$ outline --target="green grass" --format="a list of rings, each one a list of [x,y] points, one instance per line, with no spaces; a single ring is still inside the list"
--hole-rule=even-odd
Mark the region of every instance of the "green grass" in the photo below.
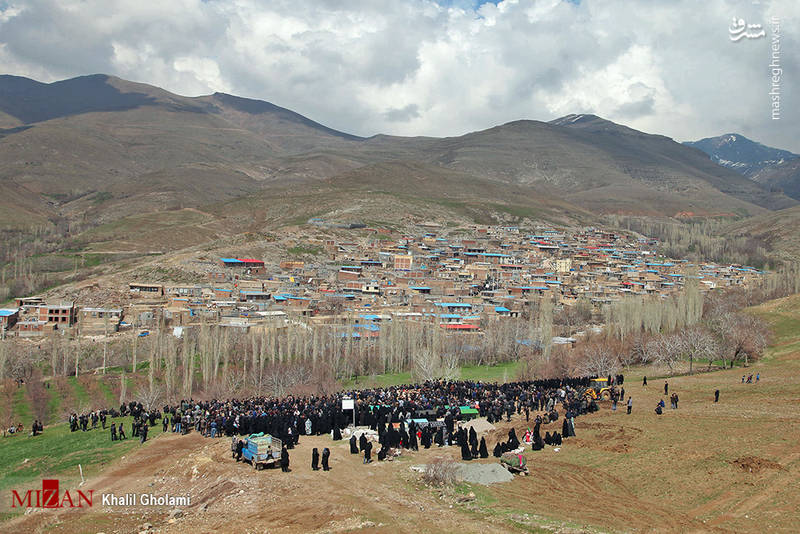
[[[505,362],[490,366],[471,365],[461,366],[458,378],[462,380],[493,382],[514,381],[519,362]],[[413,383],[417,381],[410,372],[370,375],[360,375],[348,380],[343,380],[343,386],[347,389],[365,387],[385,387]]]
[[[42,435],[34,437],[25,434],[0,439],[0,492],[10,488],[37,487],[41,478],[51,477],[74,481],[80,478],[78,464],[83,468],[84,477],[88,477],[116,458],[140,446],[137,438],[131,437],[131,417],[107,419],[107,428],[113,422],[124,422],[128,439],[124,441],[111,442],[109,428],[103,430],[99,425],[97,429],[84,432],[70,432],[68,423],[62,423],[46,427]],[[161,434],[161,426],[158,420],[156,425],[150,428],[148,440]]]
[[[46,390],[48,395],[47,410],[47,417],[45,423],[55,422],[59,416],[61,407],[62,399],[57,389],[52,387]]]
[[[22,422],[25,428],[27,428],[32,424],[31,415],[31,409],[26,396],[25,397],[26,387],[19,387],[15,393],[13,399],[13,423]]]
[[[110,386],[106,380],[100,379],[97,382],[98,387],[103,394],[109,406],[114,406],[117,400]]]
[[[72,388],[78,407],[82,405],[88,405],[90,401],[88,393],[82,384],[79,383],[76,377],[72,376],[67,378],[68,382]]]
[[[461,367],[460,376],[460,380],[466,380],[492,382],[515,381],[516,377],[516,373],[519,366],[519,362],[504,362],[491,366],[486,366],[470,365]]]

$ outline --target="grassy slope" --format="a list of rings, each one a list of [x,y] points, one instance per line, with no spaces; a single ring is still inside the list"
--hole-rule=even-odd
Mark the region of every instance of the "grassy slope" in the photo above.
[[[124,441],[110,442],[110,430],[97,429],[84,432],[70,432],[68,424],[63,423],[47,426],[43,434],[35,437],[24,435],[0,438],[0,491],[4,492],[11,487],[35,487],[41,478],[50,477],[60,478],[63,484],[69,484],[80,480],[78,465],[80,464],[86,477],[98,472],[113,459],[120,457],[139,445],[138,439],[131,437],[131,417],[107,419],[107,428],[113,422],[118,423],[123,421],[128,439]],[[162,431],[159,422],[149,430],[148,439],[158,436]]]

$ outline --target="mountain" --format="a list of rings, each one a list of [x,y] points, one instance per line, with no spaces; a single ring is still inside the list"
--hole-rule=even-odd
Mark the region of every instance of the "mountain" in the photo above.
[[[697,148],[709,155],[713,161],[746,176],[751,177],[756,174],[764,168],[779,165],[789,160],[800,158],[800,155],[794,154],[788,151],[769,147],[749,139],[739,134],[725,134],[715,137],[707,138],[692,142],[684,142],[685,145]]]
[[[751,140],[739,134],[726,134],[716,137],[703,139],[695,142],[684,142],[685,145],[697,148],[709,155],[713,161],[724,167],[729,168],[746,176],[770,191],[781,192],[794,199],[800,200],[800,156],[785,150],[769,147]]]
[[[684,211],[699,215],[753,215],[798,204],[793,200],[715,164],[697,150],[681,145],[664,136],[643,133],[591,115],[572,115],[550,122],[521,120],[460,136],[447,138],[379,136],[363,138],[332,129],[272,103],[219,93],[198,97],[183,97],[156,87],[103,75],[92,75],[47,84],[15,76],[0,76],[0,186],[6,194],[0,197],[0,228],[29,228],[64,221],[74,228],[87,229],[136,215],[225,205],[230,211],[251,203],[234,201],[251,197],[269,201],[271,191],[302,190],[310,194],[335,187],[337,177],[349,185],[356,175],[379,191],[381,183],[404,188],[403,202],[449,201],[448,190],[462,187],[478,192],[485,202],[504,205],[512,201],[524,204],[516,213],[540,207],[544,201],[556,203],[560,214],[617,213],[671,216]],[[402,213],[407,206],[401,203],[388,206]],[[401,169],[414,169],[405,177]],[[362,188],[359,195],[372,194]]]
[[[778,191],[796,200],[800,200],[800,158],[795,158],[772,165],[767,166],[752,175],[751,179],[765,187],[773,191]]]

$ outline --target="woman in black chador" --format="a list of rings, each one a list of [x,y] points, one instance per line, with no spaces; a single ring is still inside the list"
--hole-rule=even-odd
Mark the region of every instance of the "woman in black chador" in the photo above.
[[[353,454],[358,454],[359,452],[357,441],[355,435],[352,435],[349,441],[350,445],[350,453]]]
[[[516,450],[519,446],[519,441],[513,428],[511,428],[508,433],[508,450]]]
[[[325,447],[323,450],[322,455],[322,466],[324,471],[328,471],[330,470],[329,463],[330,452],[329,448]]]
[[[472,455],[467,442],[468,441],[464,440],[461,443],[461,451],[462,459],[468,461],[472,459]]]
[[[488,458],[488,452],[485,437],[481,437],[479,448],[479,454],[480,458]]]
[[[317,448],[313,448],[312,452],[312,456],[311,465],[313,471],[319,470],[319,453]]]

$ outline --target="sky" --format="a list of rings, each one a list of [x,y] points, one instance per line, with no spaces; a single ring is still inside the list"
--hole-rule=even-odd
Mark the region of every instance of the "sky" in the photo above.
[[[646,132],[666,135],[681,141],[737,132],[765,144],[800,152],[798,85],[800,69],[800,3],[796,0],[511,0],[486,2],[463,0],[0,0],[0,71],[48,82],[86,74],[102,73],[159,86],[181,95],[196,96],[217,91],[270,101],[336,129],[363,136],[376,134],[454,136],[520,119],[549,120],[572,113],[592,113]],[[777,77],[780,119],[772,119],[774,73]],[[777,34],[779,68],[771,68],[773,40]],[[759,23],[766,34],[758,38],[759,28],[740,28]]]

